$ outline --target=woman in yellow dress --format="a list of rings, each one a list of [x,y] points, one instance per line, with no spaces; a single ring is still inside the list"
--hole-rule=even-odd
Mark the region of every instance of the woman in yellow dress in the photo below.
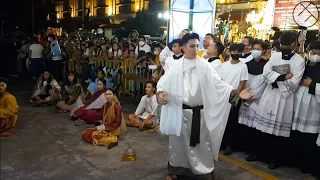
[[[16,98],[11,94],[6,91],[7,87],[7,83],[5,79],[1,79],[0,77],[0,126],[0,136],[8,136],[13,135],[8,131],[15,126],[18,116],[17,114],[19,109],[19,107],[17,104]]]

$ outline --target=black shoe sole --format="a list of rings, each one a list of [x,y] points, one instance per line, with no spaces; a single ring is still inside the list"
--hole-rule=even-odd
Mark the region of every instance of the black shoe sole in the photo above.
[[[110,149],[114,147],[118,146],[118,142],[113,142],[112,144],[111,142],[108,146],[108,149]]]

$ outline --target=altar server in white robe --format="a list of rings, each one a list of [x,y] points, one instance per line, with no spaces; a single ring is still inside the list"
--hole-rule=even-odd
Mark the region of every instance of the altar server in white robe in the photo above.
[[[173,52],[173,56],[167,57],[166,62],[164,67],[163,65],[163,68],[165,72],[169,70],[171,66],[171,63],[173,63],[183,57],[181,40],[179,39],[175,39],[171,42],[170,42],[168,46],[171,51]]]
[[[244,44],[244,48],[242,56],[240,57],[240,61],[244,63],[246,63],[252,60],[253,59],[253,55],[252,57],[251,52],[254,40],[253,38],[249,36],[245,36],[242,41],[242,44]]]
[[[263,42],[259,40],[255,40],[253,44],[253,48],[251,54],[254,59],[246,63],[248,70],[248,80],[246,86],[250,88],[250,92],[256,95],[253,101],[249,101],[242,103],[239,112],[239,116],[238,120],[239,124],[239,135],[241,138],[241,142],[242,148],[246,149],[249,153],[253,151],[257,144],[256,140],[258,140],[258,137],[256,137],[257,132],[253,126],[253,121],[262,95],[264,91],[267,84],[265,81],[263,74],[263,69],[267,61],[263,60],[261,56],[265,53],[266,49],[263,49]],[[251,158],[255,158],[254,154],[252,157],[246,159],[250,161]]]
[[[206,59],[212,66],[215,71],[219,74],[220,69],[222,64],[222,62],[220,58],[220,56],[223,52],[224,51],[224,47],[222,43],[218,42],[214,42],[213,40],[209,40],[209,47],[207,49],[207,56],[208,58]]]
[[[306,67],[303,78],[301,82],[300,86],[295,94],[294,109],[294,115],[291,135],[293,146],[295,161],[300,168],[303,173],[310,173],[312,169],[312,165],[313,157],[312,153],[314,150],[316,145],[315,143],[319,134],[320,130],[320,41],[311,42],[309,56],[309,61]]]
[[[183,49],[185,56],[175,63],[173,68],[166,73],[160,80],[157,87],[158,88],[157,97],[159,103],[162,107],[160,119],[160,131],[164,134],[169,135],[169,161],[168,165],[169,173],[167,180],[171,180],[179,178],[182,179],[181,175],[190,176],[198,180],[213,180],[214,160],[217,160],[220,146],[230,107],[230,102],[235,103],[239,100],[239,96],[243,99],[249,99],[255,96],[246,90],[242,91],[238,96],[231,86],[221,81],[219,77],[210,64],[197,56],[199,49],[199,35],[195,33],[184,35],[183,40]]]
[[[160,63],[162,67],[165,67],[165,64],[168,57],[172,57],[174,54],[167,45],[161,52],[160,55]],[[183,39],[182,38],[185,34],[190,33],[190,30],[188,29],[184,29],[180,32],[179,37],[179,39]]]
[[[264,141],[264,146],[260,146],[265,152],[269,161],[269,168],[273,169],[277,168],[279,163],[276,161],[285,160],[285,149],[289,140],[293,117],[293,111],[294,95],[299,85],[303,75],[305,67],[305,63],[304,59],[293,51],[296,42],[297,36],[296,32],[288,31],[282,33],[279,40],[281,47],[281,53],[277,53],[273,55],[264,67],[263,75],[264,75],[268,84],[261,98],[253,125],[259,130],[269,135],[261,141]]]

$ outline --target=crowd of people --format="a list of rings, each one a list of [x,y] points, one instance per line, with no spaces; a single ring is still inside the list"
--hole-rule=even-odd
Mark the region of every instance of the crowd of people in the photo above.
[[[178,179],[187,175],[211,179],[215,160],[220,148],[226,156],[232,154],[235,149],[251,154],[245,159],[249,162],[256,161],[267,162],[271,170],[284,165],[299,167],[303,173],[312,173],[319,179],[320,154],[320,40],[310,43],[306,49],[305,40],[295,32],[289,31],[283,32],[279,39],[272,43],[246,36],[238,43],[234,42],[227,46],[214,35],[209,33],[205,35],[202,44],[204,49],[200,50],[199,35],[184,29],[180,34],[179,39],[175,39],[166,46],[164,42],[151,42],[134,30],[126,41],[120,42],[115,37],[112,41],[101,39],[84,40],[76,36],[59,40],[53,35],[48,35],[47,41],[34,37],[30,46],[23,42],[18,55],[18,72],[22,74],[22,64],[27,63],[32,78],[38,78],[30,101],[34,106],[51,105],[55,104],[57,113],[70,112],[70,117],[77,126],[87,123],[94,124],[96,128],[89,128],[83,134],[84,141],[97,145],[104,145],[110,148],[117,146],[117,138],[126,132],[126,126],[136,127],[142,130],[156,128],[160,122],[160,131],[169,135],[169,173],[168,180]],[[144,83],[145,94],[135,112],[124,119],[117,95],[116,82],[114,78],[115,72],[108,71],[105,67],[105,60],[123,62],[129,58],[133,66],[147,68],[150,81]],[[17,119],[18,106],[13,95],[6,92],[7,81],[0,80],[1,104],[1,133],[8,133],[10,128],[14,126]],[[134,85],[141,86],[142,82]]]

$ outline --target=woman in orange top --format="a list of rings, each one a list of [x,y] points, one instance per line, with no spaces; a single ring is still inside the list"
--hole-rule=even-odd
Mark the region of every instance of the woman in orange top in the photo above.
[[[8,136],[12,135],[9,131],[10,129],[14,127],[18,118],[17,112],[18,114],[19,107],[17,104],[16,98],[11,94],[6,91],[7,87],[7,84],[5,79],[0,79],[0,136]]]

